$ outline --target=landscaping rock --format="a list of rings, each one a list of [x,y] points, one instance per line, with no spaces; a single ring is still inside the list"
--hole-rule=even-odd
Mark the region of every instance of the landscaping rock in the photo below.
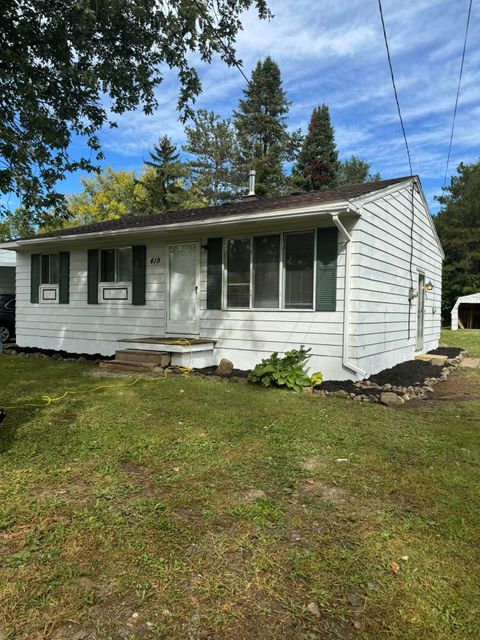
[[[380,403],[386,406],[390,407],[394,407],[399,406],[405,404],[404,399],[399,396],[395,393],[391,392],[383,392],[380,396]]]
[[[244,384],[244,385],[248,384],[248,379],[243,377],[232,376],[229,380],[230,382],[240,384]]]
[[[158,365],[152,368],[152,373],[156,374],[161,375],[165,373],[165,369],[162,366]]]
[[[334,393],[335,397],[342,398],[347,398],[349,395],[347,391],[343,390],[339,390]]]
[[[225,358],[222,358],[215,372],[216,375],[224,376],[227,375],[231,375],[233,371],[234,367],[233,363],[229,360]]]

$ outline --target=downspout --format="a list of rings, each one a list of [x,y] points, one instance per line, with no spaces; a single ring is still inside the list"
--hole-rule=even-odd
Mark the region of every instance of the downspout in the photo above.
[[[342,362],[344,367],[364,377],[367,375],[367,372],[353,364],[349,360],[350,315],[350,275],[351,253],[351,237],[340,220],[337,213],[331,216],[334,223],[338,229],[346,245],[345,260],[344,302],[343,333],[343,347]]]

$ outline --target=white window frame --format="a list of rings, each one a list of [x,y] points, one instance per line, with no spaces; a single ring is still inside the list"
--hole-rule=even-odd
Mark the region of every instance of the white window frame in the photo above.
[[[99,249],[98,270],[98,298],[99,304],[115,304],[120,305],[132,303],[132,281],[117,281],[105,282],[101,280],[102,270],[102,251],[108,251],[113,249],[115,252],[115,278],[118,278],[118,251],[122,249],[131,249],[131,245],[126,246],[106,247]],[[132,278],[133,280],[133,263],[132,265]]]
[[[250,234],[241,234],[229,236],[223,238],[222,256],[222,310],[228,311],[269,312],[300,312],[311,313],[315,312],[316,270],[317,240],[316,228],[307,228],[278,232],[266,232]],[[303,233],[313,233],[314,238],[313,273],[313,285],[312,308],[285,308],[285,251],[286,245],[285,240],[285,236],[290,235],[300,234]],[[254,293],[254,283],[255,269],[253,255],[253,237],[275,236],[280,236],[279,284],[279,307],[253,307]],[[249,307],[228,307],[228,242],[231,240],[250,238],[250,276]]]

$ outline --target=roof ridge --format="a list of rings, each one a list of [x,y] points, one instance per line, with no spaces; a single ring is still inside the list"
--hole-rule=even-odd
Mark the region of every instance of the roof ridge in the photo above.
[[[407,180],[411,180],[411,175],[401,177],[341,186],[321,191],[311,191],[300,193],[283,194],[272,198],[263,198],[234,201],[228,207],[223,204],[213,205],[188,209],[179,209],[167,212],[147,215],[127,215],[119,218],[65,228],[55,231],[44,232],[27,238],[20,238],[20,240],[30,240],[44,238],[92,233],[110,230],[123,230],[143,228],[186,222],[194,220],[200,221],[217,218],[222,219],[238,214],[245,214],[285,208],[318,203],[326,204],[336,202],[343,196],[347,201]]]

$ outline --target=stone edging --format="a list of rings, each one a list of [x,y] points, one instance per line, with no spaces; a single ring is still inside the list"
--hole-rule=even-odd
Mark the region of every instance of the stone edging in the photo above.
[[[366,402],[379,403],[388,406],[400,406],[413,399],[418,398],[424,398],[434,391],[434,386],[438,383],[446,380],[451,373],[456,370],[463,359],[468,355],[468,351],[462,351],[454,358],[446,360],[439,377],[427,378],[422,385],[410,386],[406,387],[387,384],[381,386],[367,380],[353,383],[360,389],[366,389],[378,392],[376,393],[365,394],[359,393],[349,393],[344,390],[330,391],[313,389],[313,393],[320,395],[338,397],[353,400],[359,402]]]

